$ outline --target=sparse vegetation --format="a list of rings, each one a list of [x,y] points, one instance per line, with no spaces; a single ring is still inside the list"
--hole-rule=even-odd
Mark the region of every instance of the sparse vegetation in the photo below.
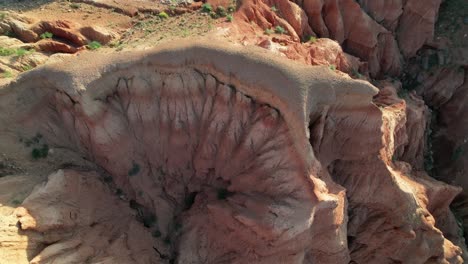
[[[195,201],[196,195],[199,193],[197,192],[192,192],[188,193],[185,197],[185,201],[184,210],[189,210],[194,203]]]
[[[336,71],[336,65],[329,65],[329,69],[333,71]]]
[[[46,32],[40,35],[41,40],[42,39],[49,39],[53,37],[53,34],[50,32]]]
[[[158,16],[158,17],[162,19],[166,19],[170,17],[169,16],[166,12],[163,11],[159,13]]]
[[[155,224],[157,220],[155,215],[152,213],[148,213],[144,215],[143,216],[143,223],[145,227],[150,228]]]
[[[209,13],[213,11],[213,10],[212,6],[208,3],[204,3],[206,4],[202,4],[201,9],[202,12]]]
[[[263,32],[267,35],[270,35],[274,33],[274,30],[270,29],[267,29]]]
[[[400,96],[398,97],[403,99],[407,98],[408,94],[408,90],[402,88],[398,90],[397,95]]]
[[[455,148],[452,153],[451,160],[452,162],[456,161],[461,157],[463,156],[464,152],[463,146],[459,146]]]
[[[152,236],[156,238],[157,238],[161,237],[162,233],[158,230],[156,230],[152,232]]]
[[[48,156],[49,148],[47,144],[43,144],[41,148],[33,148],[31,154],[33,159],[35,160],[43,158],[46,158]]]
[[[93,41],[91,42],[87,45],[88,49],[92,50],[96,50],[102,47],[102,44],[100,42],[96,41]]]
[[[226,16],[226,21],[231,22],[233,21],[233,16],[230,14]]]
[[[34,68],[34,66],[29,64],[26,64],[21,66],[23,72],[28,71]]]
[[[7,14],[3,12],[0,12],[0,21],[3,21],[7,16]]]
[[[233,195],[233,193],[228,191],[226,188],[220,188],[222,189],[218,189],[217,194],[218,201],[219,200],[224,200],[228,197]]]
[[[274,33],[281,34],[285,34],[286,32],[286,31],[283,27],[279,26],[276,26],[274,31],[276,32]]]
[[[23,202],[17,199],[14,199],[11,203],[15,206],[17,206],[21,204]]]
[[[140,171],[140,165],[134,162],[133,161],[132,168],[128,171],[128,175],[130,176],[134,176],[137,175]]]
[[[0,78],[12,78],[13,76],[13,74],[9,71],[8,70],[4,71],[3,74],[2,72],[0,76],[2,77]]]
[[[236,9],[236,7],[232,5],[230,5],[230,7],[229,5],[227,9],[228,13],[234,13]]]
[[[216,19],[219,17],[217,13],[213,11],[212,10],[209,14],[211,18]]]
[[[362,79],[363,77],[363,76],[358,70],[352,69],[352,77],[354,77],[358,79]]]
[[[310,36],[308,42],[312,43],[316,43],[317,39],[315,36]]]
[[[432,113],[431,118],[430,125],[425,132],[426,142],[426,147],[427,145],[426,151],[424,154],[424,168],[427,173],[431,176],[434,177],[434,170],[435,166],[434,159],[434,155],[432,143],[433,141],[434,135],[433,130],[437,127],[438,119],[438,113],[436,110],[432,109]]]
[[[227,12],[225,8],[221,6],[218,6],[216,10],[216,14],[220,17],[225,17],[227,16]]]
[[[70,8],[75,9],[79,9],[80,7],[81,6],[77,3],[71,3],[70,6]]]
[[[278,12],[278,8],[276,6],[272,6],[271,9],[271,11],[276,12],[274,13]]]
[[[23,48],[6,48],[0,47],[0,56],[9,56],[13,55],[21,57],[32,52],[31,50],[27,50]]]
[[[11,38],[15,37],[15,36],[14,32],[13,32],[9,30],[5,31],[3,34],[4,36],[13,37]]]
[[[17,48],[19,49],[16,49],[15,53],[17,54],[15,55],[21,57],[27,54],[32,53],[32,50],[27,50],[22,48]]]

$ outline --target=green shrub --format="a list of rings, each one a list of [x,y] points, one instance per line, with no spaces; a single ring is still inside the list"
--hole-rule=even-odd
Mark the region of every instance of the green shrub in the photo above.
[[[274,33],[275,32],[271,29],[267,29],[263,32],[267,35],[270,35]]]
[[[16,49],[15,53],[17,54],[15,55],[21,57],[32,52],[31,50],[28,50],[21,48],[17,49]]]
[[[133,176],[139,173],[140,171],[140,165],[134,162],[133,163],[132,168],[128,171],[128,175],[131,176]]]
[[[459,158],[463,156],[464,152],[464,150],[462,146],[459,146],[453,150],[451,158],[451,162],[452,160],[453,162],[458,160]]]
[[[1,78],[12,78],[13,76],[13,74],[9,71],[5,71],[1,74]]]
[[[9,56],[15,54],[15,50],[13,49],[0,47],[0,56]]]
[[[317,40],[317,38],[313,36],[310,36],[309,41],[311,43],[315,43]]]
[[[23,72],[31,70],[35,67],[29,64],[25,64],[27,65],[24,65],[21,67]]]
[[[160,236],[162,235],[161,232],[159,230],[156,230],[152,232],[152,236],[156,238],[162,237]]]
[[[42,158],[46,158],[48,154],[49,148],[47,144],[45,144],[40,148],[33,148],[31,154],[33,158],[34,159],[36,160]]]
[[[208,3],[206,3],[202,5],[201,8],[202,12],[209,13],[213,11],[213,10],[212,6]]]
[[[158,17],[162,19],[166,19],[170,17],[169,16],[166,12],[163,11],[159,13],[158,16]]]
[[[212,11],[209,13],[211,18],[216,19],[218,18],[218,14],[216,12]]]
[[[41,40],[42,39],[48,39],[53,37],[53,34],[50,32],[46,32],[40,35]]]
[[[218,6],[216,10],[216,14],[220,17],[226,17],[227,15],[226,9],[224,7],[220,6]]]
[[[333,71],[336,71],[336,66],[334,65],[329,65],[329,69]]]
[[[278,10],[276,6],[272,6],[271,9],[271,11],[276,12],[278,12]]]
[[[91,42],[87,45],[88,49],[92,50],[96,50],[102,47],[101,43],[100,43],[97,41],[93,41]]]
[[[236,7],[232,5],[230,5],[227,9],[228,13],[234,13],[236,9]]]
[[[233,193],[228,191],[226,188],[220,188],[222,189],[218,189],[217,194],[218,201],[219,200],[224,200],[228,197],[233,195]]]
[[[145,227],[150,228],[155,224],[157,220],[156,216],[152,213],[148,213],[144,215],[142,220],[143,224]]]
[[[22,202],[20,200],[16,199],[15,198],[12,202],[13,205],[16,206],[20,205]]]
[[[185,196],[184,206],[184,210],[189,210],[191,208],[195,201],[196,195],[199,193],[197,192],[192,192]]]
[[[276,31],[274,32],[278,34],[282,34],[286,33],[286,31],[283,27],[279,26],[276,26],[274,31]]]
[[[230,14],[226,16],[226,21],[231,22],[233,21],[233,16]]]
[[[79,9],[80,7],[80,5],[76,3],[72,3],[71,5],[70,3],[70,8],[75,9]]]

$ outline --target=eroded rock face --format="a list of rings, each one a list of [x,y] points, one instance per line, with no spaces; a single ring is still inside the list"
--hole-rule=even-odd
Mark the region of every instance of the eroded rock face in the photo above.
[[[378,91],[368,83],[337,74],[325,67],[306,67],[269,56],[266,51],[203,43],[190,46],[162,47],[155,51],[139,54],[99,57],[94,54],[83,54],[80,59],[88,62],[85,67],[70,61],[31,72],[3,91],[2,106],[18,109],[1,120],[16,125],[17,132],[40,131],[51,145],[71,149],[95,164],[95,171],[104,172],[109,185],[94,182],[101,177],[95,172],[60,171],[50,177],[49,183],[32,194],[17,212],[23,229],[43,232],[45,236],[56,233],[65,237],[50,242],[35,259],[39,264],[57,261],[79,262],[84,259],[96,264],[104,258],[111,263],[121,255],[141,263],[347,263],[352,260],[359,263],[402,261],[409,263],[429,261],[463,263],[456,223],[448,207],[459,189],[428,178],[404,162],[392,162],[393,153],[402,144],[406,118],[405,106],[390,89],[386,99],[375,105],[371,99]],[[136,246],[132,247],[114,238],[130,239],[128,226],[142,234]],[[118,188],[117,194],[134,210],[122,209],[123,203],[106,188]],[[66,200],[52,208],[45,208],[51,199]],[[112,237],[106,241],[92,240],[98,230],[102,237]],[[73,254],[63,253],[62,248],[74,249]],[[113,204],[108,210],[98,211],[107,204]],[[92,249],[88,241],[97,241]]]
[[[310,36],[315,36],[334,39],[342,46],[344,51],[359,58],[368,64],[368,69],[372,78],[383,78],[387,76],[397,76],[402,73],[403,59],[414,57],[419,49],[432,41],[434,34],[434,26],[441,0],[423,2],[419,1],[403,1],[399,0],[389,1],[381,0],[377,1],[327,0],[301,0],[289,1],[267,0],[244,1],[239,11],[239,19],[248,23],[254,21],[262,30],[273,29],[278,26],[283,27],[292,40],[297,42],[301,40],[307,42]],[[247,31],[250,26],[240,25]],[[295,45],[291,45],[293,50],[300,49]],[[287,56],[294,59],[291,55],[285,52]],[[368,70],[360,69],[362,73]]]

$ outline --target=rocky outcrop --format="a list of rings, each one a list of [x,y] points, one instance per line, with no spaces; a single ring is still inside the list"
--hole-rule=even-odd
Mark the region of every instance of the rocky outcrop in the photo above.
[[[66,20],[44,21],[35,21],[19,15],[9,13],[0,23],[0,34],[9,35],[18,39],[25,43],[35,43],[30,46],[39,51],[49,52],[74,53],[85,48],[87,44],[93,41],[97,41],[104,45],[117,38],[117,34],[101,27],[94,27],[88,26],[84,27],[76,23]]]
[[[60,238],[49,242],[34,259],[46,264],[53,261],[78,262],[85,258],[94,264],[105,259],[113,263],[121,256],[145,263],[221,263],[310,263],[437,262],[462,263],[463,250],[455,220],[448,206],[460,190],[430,178],[407,163],[391,159],[397,149],[406,142],[407,134],[419,140],[420,135],[407,133],[406,105],[391,87],[380,93],[369,83],[338,74],[326,67],[309,67],[272,56],[266,51],[249,47],[234,47],[221,43],[183,45],[170,43],[151,52],[104,56],[81,54],[83,65],[74,60],[32,71],[0,92],[1,108],[17,110],[3,114],[1,121],[12,125],[11,130],[21,134],[40,132],[51,146],[69,149],[92,162],[94,172],[84,172],[71,169],[59,171],[49,177],[49,182],[29,196],[17,212],[22,229],[39,231],[47,235],[59,233]],[[128,202],[131,209],[124,209],[121,201],[109,189]],[[63,201],[47,207],[51,200]],[[417,162],[419,155],[408,152]]]
[[[416,53],[422,46],[431,42],[434,35],[434,26],[441,0],[435,0],[426,2],[414,1],[370,1],[362,0],[358,1],[346,0],[305,0],[287,1],[265,0],[244,1],[239,11],[239,19],[248,23],[253,21],[263,30],[279,26],[284,28],[293,41],[298,42],[299,40],[308,41],[310,36],[315,36],[334,39],[342,46],[343,50],[367,63],[371,77],[380,79],[386,76],[399,76],[402,72],[403,58],[415,57]],[[244,24],[242,28],[249,28]]]

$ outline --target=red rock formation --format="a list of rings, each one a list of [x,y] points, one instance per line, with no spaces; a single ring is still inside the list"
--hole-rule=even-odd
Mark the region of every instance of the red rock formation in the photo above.
[[[402,71],[402,53],[405,58],[413,57],[422,46],[431,42],[434,34],[434,26],[441,0],[435,0],[426,2],[393,0],[394,1],[372,1],[362,0],[358,1],[346,0],[303,0],[289,1],[267,0],[245,0],[239,10],[239,19],[249,23],[253,20],[262,30],[282,26],[296,43],[299,39],[306,40],[311,36],[334,39],[342,46],[344,51],[358,57],[369,64],[369,71],[372,77],[379,78],[386,76],[398,76]],[[249,26],[242,26],[245,30]]]
[[[156,261],[196,262],[289,263],[327,263],[420,262],[462,263],[463,252],[454,218],[448,206],[460,189],[429,178],[406,163],[392,160],[396,150],[407,142],[408,134],[420,141],[420,134],[405,131],[412,130],[404,101],[397,99],[395,90],[389,86],[377,95],[377,89],[368,83],[335,73],[326,67],[308,67],[278,58],[261,49],[228,47],[224,44],[171,45],[155,51],[137,54],[102,56],[87,53],[80,56],[87,65],[81,65],[74,60],[33,71],[2,91],[2,108],[17,109],[0,120],[12,124],[11,130],[23,133],[39,131],[52,147],[61,146],[80,154],[108,173],[143,223],[138,228],[154,235],[151,242],[143,239],[145,245],[154,245]],[[67,228],[76,227],[83,231],[72,234],[70,242],[53,240],[38,257],[79,262],[84,257],[98,261],[104,256],[116,259],[119,251],[129,258],[138,249],[119,244],[114,250],[103,253],[88,246],[99,229],[106,238],[112,225],[95,225],[92,219],[125,217],[114,232],[126,234],[125,226],[133,222],[127,210],[113,210],[90,214],[108,203],[120,208],[117,198],[97,195],[105,184],[89,184],[85,177],[98,177],[66,170],[52,176],[48,185],[30,196],[18,212],[22,228],[50,232],[61,232],[54,227]],[[52,193],[69,196],[61,200],[73,200],[84,210],[71,209],[67,203],[58,203],[59,210],[48,214],[41,201],[54,199]],[[86,190],[83,185],[94,188],[89,197],[81,198],[75,190]],[[420,147],[408,154],[417,164]],[[66,254],[58,248],[75,248],[74,254]],[[107,243],[97,243],[96,249],[110,247]],[[72,220],[62,219],[72,210]],[[68,191],[49,191],[59,187]],[[30,104],[21,104],[25,99],[32,100]],[[90,205],[96,199],[103,202]]]
[[[34,43],[33,47],[39,51],[50,52],[55,53],[59,52],[64,53],[74,53],[85,48],[88,43],[92,41],[97,41],[104,45],[109,43],[112,40],[118,37],[116,34],[108,30],[98,27],[83,27],[80,25],[66,20],[44,21],[35,22],[17,15],[10,15],[7,18],[0,22],[0,33],[4,33],[11,32],[20,40],[27,43]],[[51,33],[53,38],[54,39],[49,39],[41,40],[41,35],[47,32]]]

